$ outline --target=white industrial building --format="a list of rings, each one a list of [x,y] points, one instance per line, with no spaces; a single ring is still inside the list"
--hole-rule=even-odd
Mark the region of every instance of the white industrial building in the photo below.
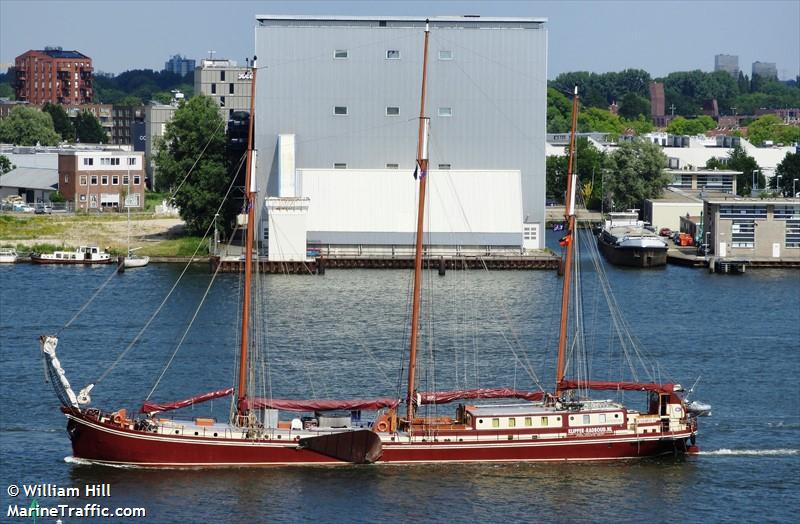
[[[416,232],[418,182],[414,179],[425,17],[351,17],[257,16],[256,43],[259,70],[257,82],[255,135],[258,152],[257,186],[267,212],[259,221],[262,240],[268,240],[270,260],[299,260],[317,248],[340,254],[410,255]],[[431,23],[426,114],[430,119],[430,164],[425,224],[425,243],[429,254],[518,254],[524,249],[541,249],[544,245],[546,63],[547,32],[542,18],[432,17]]]

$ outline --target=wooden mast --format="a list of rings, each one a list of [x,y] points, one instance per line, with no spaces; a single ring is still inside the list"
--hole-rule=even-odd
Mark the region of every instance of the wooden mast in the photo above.
[[[253,180],[254,176],[253,169],[253,138],[256,85],[256,58],[254,55],[251,70],[252,77],[251,84],[251,99],[248,129],[248,145],[246,161],[245,188],[245,211],[247,215],[247,223],[244,256],[245,273],[242,308],[241,333],[237,410],[239,417],[239,422],[243,421],[249,410],[244,406],[247,393],[247,367],[249,344],[249,328],[251,293],[252,265],[252,256],[254,233],[254,203]]]
[[[577,177],[574,173],[574,158],[577,122],[578,100],[578,90],[577,85],[574,90],[571,131],[568,158],[568,165],[565,210],[566,231],[566,252],[563,270],[561,313],[555,391],[557,397],[560,393],[560,385],[564,377],[565,369],[565,353],[568,337],[567,333],[569,313],[569,298],[570,292],[571,270],[574,248],[573,244],[576,240],[575,219],[575,198],[577,182]]]
[[[428,164],[428,134],[429,120],[425,115],[425,103],[429,32],[429,21],[426,20],[424,39],[424,50],[421,95],[418,135],[417,162],[417,169],[419,173],[419,191],[415,262],[409,360],[407,396],[407,420],[410,425],[413,420],[414,412],[416,359],[420,309],[420,298],[422,259],[424,211]]]

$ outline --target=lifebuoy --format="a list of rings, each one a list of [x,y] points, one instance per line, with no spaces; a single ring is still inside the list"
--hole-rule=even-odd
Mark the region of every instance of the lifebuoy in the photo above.
[[[382,432],[386,432],[389,428],[389,424],[384,420],[383,420],[378,423],[376,427],[377,431]]]
[[[115,424],[120,424],[122,423],[124,419],[123,418],[120,414],[115,414],[112,419]]]

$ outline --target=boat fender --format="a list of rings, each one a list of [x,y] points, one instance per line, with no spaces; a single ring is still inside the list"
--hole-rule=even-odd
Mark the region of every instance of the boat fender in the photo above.
[[[377,424],[376,428],[378,432],[385,432],[389,429],[389,425],[386,420],[382,420]]]

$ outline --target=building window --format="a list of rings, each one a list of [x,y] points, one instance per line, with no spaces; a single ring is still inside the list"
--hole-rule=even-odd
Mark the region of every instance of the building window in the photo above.
[[[800,220],[787,220],[785,230],[785,248],[800,248]]]
[[[134,175],[133,178],[133,184],[136,185],[140,185],[141,181],[141,179],[139,175]]]
[[[134,157],[129,157],[127,160],[127,165],[131,166],[135,166],[136,164],[136,158]]]
[[[767,218],[767,205],[720,205],[720,218]]]
[[[399,116],[400,112],[399,107],[395,106],[387,106],[386,109],[386,116]]]
[[[387,163],[386,166],[387,169],[398,169],[399,167],[400,166],[396,163]]]
[[[225,96],[220,96],[220,107],[225,107],[226,103]]]
[[[128,185],[129,183],[129,176],[127,175],[123,175],[122,181],[123,185]]]
[[[111,178],[112,185],[119,185],[119,178],[117,175],[113,175]]]
[[[216,85],[217,84],[213,83],[211,85],[211,94],[216,94]]]
[[[347,49],[338,49],[334,51],[334,59],[345,59],[349,58],[349,54]]]
[[[229,85],[229,94],[234,94],[234,85],[235,84],[231,83]]]
[[[83,165],[86,166],[92,166],[93,164],[93,158],[83,158]]]
[[[774,210],[774,220],[789,220],[797,218],[800,218],[800,205],[775,205]]]
[[[516,425],[516,418],[512,417],[509,417],[507,423],[508,421],[508,427],[511,428],[515,427]]]
[[[225,71],[223,70],[221,71],[220,72],[220,79],[221,81],[225,81],[226,77],[225,75]]]
[[[335,106],[334,109],[334,115],[340,115],[344,116],[348,115],[348,107],[346,106]]]
[[[98,183],[98,179],[97,175],[92,175],[90,179],[90,184],[93,185],[97,185]]]
[[[523,227],[523,239],[525,240],[536,241],[537,239],[538,228],[532,225],[530,226],[527,225]]]
[[[451,168],[451,164],[447,163],[441,163],[443,164],[438,164],[438,169],[443,170],[450,170]]]
[[[69,183],[69,175],[67,174],[65,174],[65,183]]]
[[[386,59],[400,59],[400,50],[390,49],[386,51]]]
[[[334,169],[345,169],[347,168],[347,164],[345,163],[334,163]]]
[[[492,427],[495,428],[499,428],[500,426],[500,419],[498,418],[493,418],[492,421]]]
[[[80,200],[81,202],[85,202],[86,200],[86,196],[85,194],[81,194],[80,196]]]
[[[453,58],[453,54],[452,50],[439,50],[438,55],[439,60],[452,60]]]
[[[102,177],[101,175],[101,185],[108,185],[108,177],[107,175],[103,175]]]
[[[87,184],[87,176],[85,175],[81,175],[80,178],[80,185],[82,186],[86,186]]]
[[[450,107],[439,107],[438,110],[438,116],[441,117],[451,117],[452,115],[452,108]]]
[[[734,220],[731,227],[732,233],[732,238],[731,247],[737,248],[753,248],[754,244],[755,222],[752,220]]]

